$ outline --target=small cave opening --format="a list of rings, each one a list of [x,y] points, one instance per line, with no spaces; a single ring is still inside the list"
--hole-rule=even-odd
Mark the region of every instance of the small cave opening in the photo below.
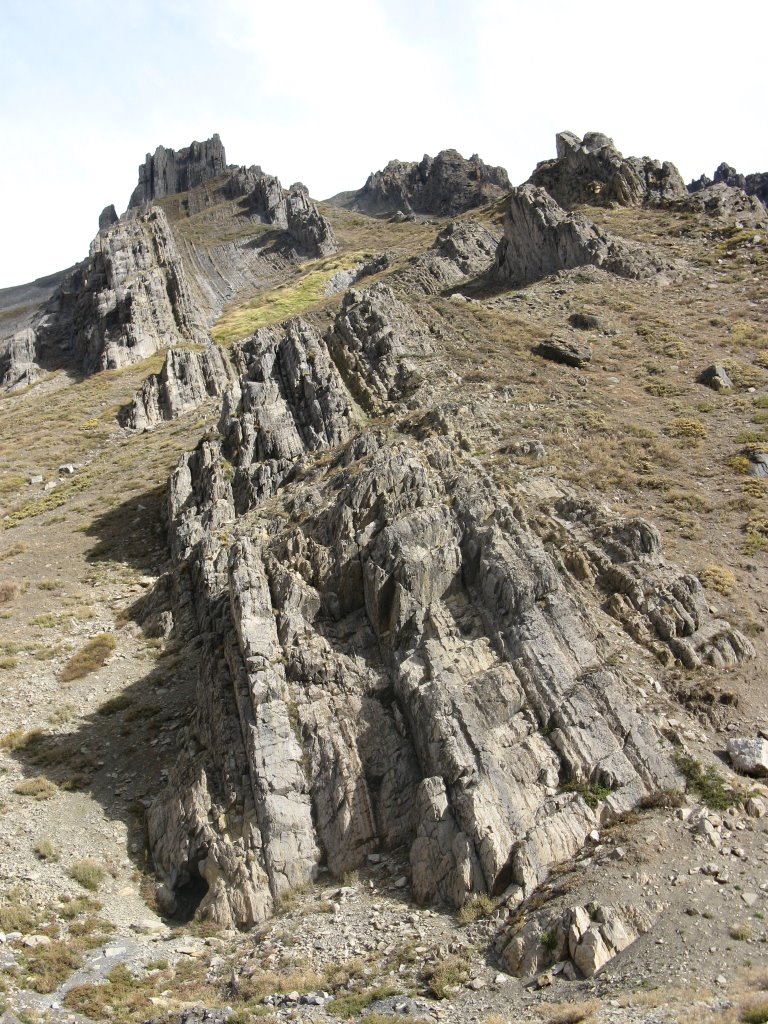
[[[179,879],[173,891],[175,906],[173,913],[168,916],[174,921],[185,924],[192,920],[200,904],[209,890],[208,884],[200,873],[199,866],[206,854],[203,854],[195,860],[188,862],[183,867],[179,873]]]

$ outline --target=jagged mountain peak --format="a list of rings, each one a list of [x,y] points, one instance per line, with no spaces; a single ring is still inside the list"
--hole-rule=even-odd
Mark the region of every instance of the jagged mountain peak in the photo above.
[[[158,198],[186,191],[199,185],[204,181],[224,173],[227,168],[225,150],[218,134],[213,134],[210,139],[200,142],[194,141],[188,146],[178,151],[159,145],[153,154],[147,153],[144,163],[139,166],[139,182],[129,201],[129,209]]]
[[[425,154],[420,161],[405,162],[391,159],[382,170],[371,173],[362,188],[353,193],[341,193],[328,201],[337,205],[375,215],[395,213],[452,216],[486,204],[500,197],[511,187],[505,168],[488,166],[475,153],[467,160],[456,149],[444,149],[434,157]]]

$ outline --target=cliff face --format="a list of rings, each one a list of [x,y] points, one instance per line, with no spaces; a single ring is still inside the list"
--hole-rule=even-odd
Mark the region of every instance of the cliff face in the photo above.
[[[202,143],[194,142],[189,146],[178,151],[160,146],[155,151],[154,155],[147,154],[143,165],[139,165],[139,182],[130,199],[129,208],[136,207],[162,197],[187,191],[225,172],[227,168],[225,150],[217,133]]]
[[[435,158],[425,155],[419,163],[393,160],[382,170],[372,173],[360,190],[335,197],[329,202],[374,215],[400,212],[443,216],[451,216],[489,203],[503,195],[511,186],[504,168],[486,165],[476,154],[466,160],[455,150],[443,150]]]

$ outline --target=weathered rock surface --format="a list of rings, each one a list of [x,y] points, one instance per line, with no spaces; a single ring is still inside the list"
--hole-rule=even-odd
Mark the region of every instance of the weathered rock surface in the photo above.
[[[508,941],[501,954],[502,962],[513,975],[525,978],[538,974],[555,964],[572,965],[570,972],[571,977],[591,978],[614,957],[651,929],[663,909],[660,904],[604,906],[591,905],[555,908],[538,912]]]
[[[686,186],[674,165],[666,161],[662,164],[649,158],[623,157],[610,138],[600,133],[587,133],[582,140],[569,131],[556,135],[557,159],[539,163],[530,178],[529,183],[545,189],[561,206],[568,207],[584,203],[597,206],[609,206],[613,204],[629,206],[681,199],[687,195]]]
[[[511,186],[504,168],[487,166],[476,154],[465,160],[456,150],[443,150],[435,158],[425,155],[420,162],[390,161],[384,169],[371,174],[362,188],[355,192],[339,194],[328,201],[333,204],[375,215],[392,214],[397,212],[451,216],[484,205],[501,197]]]
[[[211,138],[201,143],[195,141],[189,146],[178,151],[160,146],[155,151],[154,155],[147,153],[144,164],[139,166],[139,182],[130,199],[129,209],[147,203],[151,203],[154,199],[187,191],[199,185],[204,181],[224,173],[227,169],[225,151],[218,134],[214,134]]]
[[[260,167],[253,166],[248,168],[240,167],[233,172],[226,186],[227,194],[233,197],[244,196],[251,213],[278,229],[287,231],[296,244],[310,256],[327,256],[338,249],[338,244],[329,221],[321,215],[304,185],[300,183],[292,184],[286,195],[278,178],[264,173]]]
[[[0,386],[7,389],[29,385],[39,376],[40,368],[37,362],[38,357],[36,335],[32,328],[26,328],[13,335],[6,345],[5,349],[0,356]]]
[[[558,271],[591,264],[623,277],[634,278],[650,277],[669,269],[669,265],[639,245],[630,243],[605,233],[581,215],[565,212],[544,189],[528,184],[512,190],[508,201],[504,225],[504,235],[497,249],[495,273],[498,278],[514,286],[526,285]]]
[[[493,265],[500,237],[479,222],[468,219],[449,223],[439,232],[431,249],[419,256],[411,266],[401,273],[400,277],[412,287],[427,294],[437,294],[460,283],[467,278],[476,277],[486,273]]]
[[[742,190],[748,195],[757,197],[764,205],[768,205],[768,172],[762,172],[745,175],[741,174],[724,161],[715,170],[712,180],[703,174],[687,186],[689,193],[695,193],[708,188],[712,185],[722,183],[730,187]]]
[[[592,351],[590,345],[575,337],[560,336],[548,339],[539,343],[534,350],[537,354],[552,361],[578,368],[584,367],[591,361]]]
[[[163,421],[173,419],[198,407],[209,398],[222,395],[229,384],[236,380],[239,369],[239,350],[236,346],[229,350],[212,345],[200,352],[184,349],[174,349],[169,352],[160,373],[150,375],[131,403],[118,416],[120,424],[132,430],[149,430]]]
[[[427,349],[429,334],[414,310],[382,284],[348,294],[326,338],[301,319],[257,332],[243,347],[246,370],[224,396],[218,441],[207,438],[181,461],[170,482],[168,513],[176,572],[176,620],[201,642],[197,709],[179,763],[149,812],[149,839],[160,881],[172,892],[199,874],[209,887],[198,912],[222,923],[248,925],[269,916],[277,899],[325,866],[338,875],[361,864],[372,851],[407,844],[416,898],[458,906],[474,891],[509,892],[516,901],[532,893],[556,863],[572,858],[599,822],[634,806],[649,793],[681,784],[666,742],[639,706],[636,687],[605,662],[600,641],[614,616],[640,644],[667,662],[730,664],[752,653],[750,643],[728,624],[711,618],[699,582],[663,562],[657,533],[644,521],[627,521],[569,498],[533,527],[454,440],[453,411],[422,415],[407,434],[357,427],[355,402],[374,415],[409,395],[399,379],[403,360]],[[583,793],[599,784],[600,799],[587,802]]]
[[[97,235],[92,243],[88,260],[76,270],[68,286],[75,294],[74,303],[68,312],[71,317],[69,347],[78,365],[86,373],[117,368],[142,360],[159,349],[185,342],[207,344],[207,332],[191,293],[190,286],[167,218],[159,207],[150,207],[131,214]]]
[[[764,206],[755,196],[750,196],[740,188],[732,187],[722,181],[697,190],[675,204],[682,209],[705,213],[714,218],[730,221],[740,221],[744,226],[761,227],[768,225],[768,215]]]
[[[727,745],[727,752],[735,770],[748,775],[768,777],[768,742],[761,737],[753,738],[742,738],[729,739]]]

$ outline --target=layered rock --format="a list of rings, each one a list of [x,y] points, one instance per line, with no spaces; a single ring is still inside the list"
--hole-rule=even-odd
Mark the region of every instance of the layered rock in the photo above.
[[[221,396],[229,385],[236,380],[240,365],[238,347],[227,351],[213,344],[202,351],[176,349],[169,351],[160,374],[152,374],[147,378],[131,403],[121,411],[118,418],[121,425],[133,430],[148,430],[162,422],[176,418],[202,405],[208,398]]]
[[[533,893],[554,864],[572,858],[598,823],[637,805],[647,794],[681,784],[672,757],[633,683],[608,661],[604,641],[615,615],[637,642],[663,658],[722,664],[750,655],[750,644],[726,623],[712,621],[696,581],[663,562],[654,528],[566,499],[532,527],[523,508],[512,504],[455,440],[461,411],[417,417],[406,432],[358,429],[355,399],[373,414],[400,400],[399,353],[422,349],[428,337],[418,315],[381,284],[350,294],[326,339],[301,319],[258,332],[247,344],[247,369],[224,397],[218,440],[208,438],[180,462],[169,484],[168,515],[176,576],[176,618],[199,642],[197,708],[178,764],[149,812],[149,839],[158,874],[169,893],[199,874],[209,886],[199,912],[224,924],[249,925],[266,917],[287,890],[310,879],[322,865],[338,875],[357,866],[375,849],[408,845],[415,897],[459,906],[473,892],[505,893],[515,902]]]
[[[467,160],[455,150],[443,150],[435,158],[425,155],[420,162],[390,161],[384,169],[371,174],[362,188],[355,192],[341,194],[328,201],[335,204],[375,215],[390,214],[397,212],[451,216],[484,205],[501,197],[511,186],[505,169],[487,165],[475,154]]]
[[[621,205],[629,206],[670,201],[684,198],[687,193],[686,187],[676,167],[667,161],[660,163],[647,157],[623,157],[610,138],[600,133],[587,133],[581,140],[571,132],[561,132],[556,137],[557,159],[539,163],[528,182],[544,189],[562,206],[569,207],[584,203],[599,206]]]
[[[651,277],[669,268],[668,264],[656,257],[643,247],[608,234],[582,216],[564,211],[544,189],[527,184],[512,190],[508,201],[504,224],[504,235],[497,249],[495,271],[497,278],[514,286],[523,286],[556,272],[586,265],[593,265],[623,277],[634,278]]]
[[[147,153],[144,164],[139,166],[139,182],[129,201],[129,209],[151,203],[154,199],[187,191],[199,185],[204,181],[224,173],[227,169],[225,151],[218,134],[214,134],[211,138],[201,143],[195,141],[189,146],[178,151],[160,146],[155,151],[154,155]]]
[[[469,219],[449,223],[438,234],[432,247],[418,257],[399,277],[413,287],[427,294],[436,294],[456,286],[466,279],[483,275],[493,266],[500,237],[483,224]]]
[[[6,344],[5,349],[0,355],[0,387],[8,389],[25,386],[36,380],[39,375],[38,355],[36,334],[33,328],[26,328],[13,335]]]
[[[75,297],[59,320],[59,331],[70,318],[67,346],[84,373],[117,368],[142,360],[159,349],[185,342],[205,344],[208,340],[206,328],[193,297],[170,226],[163,211],[156,206],[133,213],[100,232],[92,242],[88,260],[77,270],[67,285]]]

